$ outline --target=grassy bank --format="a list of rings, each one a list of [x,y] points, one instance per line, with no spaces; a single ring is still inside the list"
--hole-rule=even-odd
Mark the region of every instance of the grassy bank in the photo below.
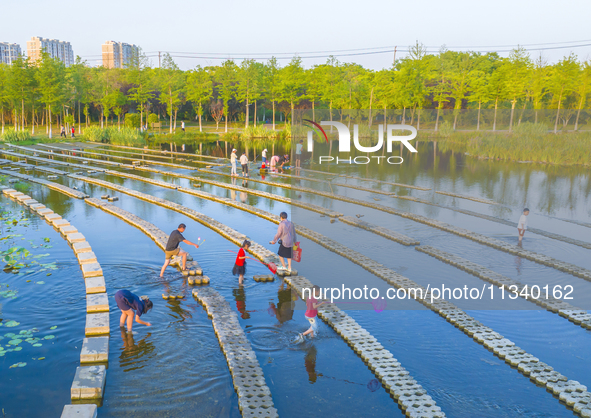
[[[504,133],[448,132],[430,136],[429,140],[435,140],[445,148],[456,151],[465,152],[472,156],[497,160],[522,161],[561,165],[578,165],[591,166],[591,132],[567,133],[555,134],[540,130],[532,129],[524,132]],[[418,140],[422,140],[419,132]]]

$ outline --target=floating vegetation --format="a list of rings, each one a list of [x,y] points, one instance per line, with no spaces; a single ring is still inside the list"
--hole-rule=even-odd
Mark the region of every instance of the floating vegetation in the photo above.
[[[0,297],[5,298],[7,298],[16,299],[18,291],[16,290],[4,290],[0,291]],[[4,286],[8,288],[9,286],[9,284],[4,283],[0,283],[0,288]]]
[[[57,329],[57,326],[53,326],[49,329],[52,330]]]
[[[20,323],[13,320],[9,321],[4,324],[6,327],[14,327],[20,325]],[[5,336],[7,336],[6,334]]]
[[[15,364],[14,364],[9,367],[10,368],[24,367],[28,364],[25,362],[20,362]]]

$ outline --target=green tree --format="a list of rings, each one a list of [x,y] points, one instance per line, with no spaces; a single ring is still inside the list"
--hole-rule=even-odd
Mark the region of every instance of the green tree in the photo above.
[[[505,62],[501,71],[503,72],[505,85],[504,90],[506,98],[510,100],[511,104],[511,113],[509,127],[509,132],[512,131],[514,116],[514,112],[517,102],[525,96],[533,65],[527,52],[523,47],[518,47],[511,52],[508,58]]]
[[[264,90],[266,99],[271,102],[272,106],[272,129],[275,130],[275,106],[277,101],[280,100],[281,94],[281,87],[279,82],[279,78],[280,68],[275,57],[272,57],[267,63],[264,68],[263,82],[266,87]]]
[[[9,65],[2,63],[0,63],[0,104],[1,122],[2,126],[1,130],[1,134],[4,134],[5,125],[5,121],[4,112],[5,107],[9,105],[8,81]]]
[[[581,110],[586,104],[591,88],[591,61],[588,60],[582,64],[582,70],[579,75],[579,79],[577,81],[577,87],[576,92],[578,99],[578,106],[577,113],[574,130],[577,131],[578,129],[578,124]]]
[[[216,82],[220,84],[218,87],[220,96],[223,102],[223,113],[225,121],[225,132],[228,132],[229,106],[232,99],[235,98],[236,90],[236,83],[237,65],[231,60],[225,60],[215,73]]]
[[[576,89],[576,83],[580,68],[577,58],[572,52],[569,56],[562,59],[552,69],[549,81],[549,90],[552,95],[552,101],[557,105],[557,110],[554,129],[554,133],[557,133],[558,120],[561,108],[565,97],[571,93]]]
[[[52,58],[46,53],[42,53],[42,57],[38,65],[38,70],[36,74],[39,87],[40,101],[45,104],[47,111],[47,122],[49,138],[52,138],[52,105],[59,104],[63,97],[65,66],[59,59]]]
[[[251,59],[244,59],[238,69],[236,91],[236,99],[245,103],[245,128],[249,127],[250,111],[249,113],[250,100],[253,99],[253,96],[257,96],[259,79],[255,61]],[[256,123],[256,111],[255,113],[255,125]]]
[[[182,93],[185,85],[183,73],[180,70],[169,53],[165,53],[163,58],[161,68],[155,69],[156,75],[156,82],[160,91],[159,102],[165,106],[170,119],[169,133],[173,134],[173,128],[176,124],[176,113],[178,107],[182,100]],[[173,117],[175,118],[175,122],[173,125]]]
[[[213,94],[213,83],[211,73],[198,65],[194,70],[189,71],[187,75],[187,99],[192,101],[199,119],[199,124],[200,132],[202,132],[202,126],[203,104],[209,101]]]
[[[301,58],[295,55],[286,67],[282,68],[279,73],[279,83],[281,87],[281,98],[290,104],[291,117],[293,117],[294,108],[304,97],[306,80]]]
[[[152,86],[152,79],[149,62],[145,55],[141,52],[133,56],[130,64],[127,70],[128,80],[132,86],[129,90],[129,98],[136,103],[140,112],[140,130],[143,130],[143,122],[144,106],[147,106],[148,101],[154,97]]]
[[[535,113],[535,123],[538,123],[538,112],[542,107],[543,102],[548,93],[548,80],[549,70],[546,62],[540,53],[539,58],[535,61],[533,70],[531,74],[530,91],[530,95]]]

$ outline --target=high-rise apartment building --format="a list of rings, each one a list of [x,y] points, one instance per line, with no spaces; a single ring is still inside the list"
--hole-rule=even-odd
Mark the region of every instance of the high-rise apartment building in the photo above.
[[[46,52],[53,58],[58,58],[67,66],[74,64],[74,54],[70,43],[53,39],[50,39],[38,37],[32,37],[30,41],[27,41],[27,50],[28,56],[32,62],[39,60],[42,52]]]
[[[139,49],[136,45],[112,41],[107,41],[102,46],[102,58],[103,66],[107,68],[123,68],[132,63],[132,58],[139,53]]]
[[[20,45],[14,43],[12,44],[10,43],[0,42],[0,63],[10,64],[19,57],[22,53]]]

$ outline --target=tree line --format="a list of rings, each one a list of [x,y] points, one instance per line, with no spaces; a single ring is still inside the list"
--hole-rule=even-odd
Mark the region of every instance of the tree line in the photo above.
[[[201,131],[203,117],[214,120],[217,126],[223,120],[227,133],[229,120],[243,121],[246,128],[251,122],[256,126],[260,118],[269,121],[275,130],[277,114],[286,125],[295,109],[329,109],[332,118],[333,109],[367,109],[376,111],[400,109],[402,120],[419,120],[421,109],[436,109],[435,131],[438,127],[440,110],[454,109],[454,130],[461,109],[478,109],[477,129],[480,129],[480,110],[494,109],[493,131],[497,122],[496,113],[498,109],[511,109],[509,131],[515,126],[516,110],[532,109],[536,111],[542,109],[556,109],[554,128],[556,132],[561,111],[576,115],[575,126],[577,131],[581,111],[586,106],[591,84],[591,61],[582,62],[572,53],[551,65],[540,56],[534,60],[524,48],[516,48],[505,59],[496,53],[460,52],[442,49],[436,54],[428,54],[423,45],[418,43],[411,47],[407,57],[397,60],[391,68],[374,71],[353,63],[342,63],[332,56],[323,64],[304,69],[301,58],[295,55],[287,65],[281,66],[274,57],[264,63],[246,59],[239,64],[229,59],[217,66],[197,67],[187,71],[181,71],[170,55],[165,53],[160,67],[154,68],[141,52],[124,68],[89,67],[78,57],[75,64],[68,67],[44,53],[37,63],[19,57],[10,65],[0,63],[0,109],[3,133],[6,123],[18,131],[43,126],[48,134],[53,123],[88,126],[94,119],[103,127],[110,123],[120,125],[126,114],[138,116],[140,128],[166,117],[172,132],[178,118],[198,120]]]

